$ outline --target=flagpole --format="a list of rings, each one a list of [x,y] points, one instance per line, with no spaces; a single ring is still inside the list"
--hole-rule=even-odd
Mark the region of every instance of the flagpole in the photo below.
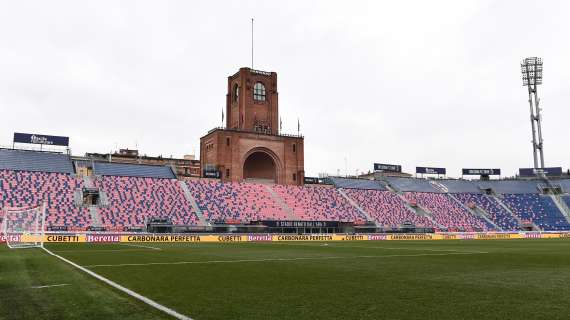
[[[253,69],[254,63],[253,64],[254,54],[254,20],[255,19],[251,18],[251,69]]]

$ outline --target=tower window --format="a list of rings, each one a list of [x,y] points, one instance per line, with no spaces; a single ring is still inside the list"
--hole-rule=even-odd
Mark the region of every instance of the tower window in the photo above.
[[[297,152],[296,151],[296,144],[293,144],[292,150],[293,148],[293,153]]]
[[[234,84],[232,92],[233,99],[234,103],[236,101],[238,101],[239,95],[239,88],[237,84]]]
[[[229,180],[230,176],[230,169],[226,169],[226,178],[228,178]]]
[[[253,91],[254,96],[254,100],[261,101],[265,101],[266,99],[266,92],[265,87],[261,82],[257,82],[254,86],[254,93]]]
[[[296,181],[296,173],[293,173],[292,175],[293,181]]]
[[[226,137],[226,145],[229,146],[230,146],[230,138],[228,137]]]

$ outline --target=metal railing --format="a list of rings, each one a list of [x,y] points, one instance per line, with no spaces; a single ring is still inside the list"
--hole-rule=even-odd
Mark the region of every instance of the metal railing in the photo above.
[[[296,135],[297,134],[291,134],[281,133],[277,134],[264,132],[260,131],[241,129],[233,129],[221,127],[216,127],[208,131],[208,135],[209,134],[218,130],[223,131],[237,132],[250,133],[261,135],[272,136],[288,137],[299,138],[304,138],[304,136],[300,134]]]

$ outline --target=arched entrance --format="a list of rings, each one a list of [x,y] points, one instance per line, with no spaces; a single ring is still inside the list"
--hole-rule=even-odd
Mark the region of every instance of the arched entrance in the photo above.
[[[252,180],[262,182],[268,182],[277,183],[277,166],[272,156],[264,151],[255,151],[248,155],[244,162],[243,169],[243,178],[247,180]]]

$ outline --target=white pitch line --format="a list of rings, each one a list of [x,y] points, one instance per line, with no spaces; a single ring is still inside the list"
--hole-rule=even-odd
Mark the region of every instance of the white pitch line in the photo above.
[[[230,263],[264,262],[296,261],[303,260],[321,260],[344,259],[367,258],[380,258],[403,257],[437,256],[457,255],[485,254],[489,252],[451,252],[447,253],[437,253],[413,254],[391,255],[371,255],[349,256],[335,256],[313,257],[280,258],[243,259],[233,260],[218,260],[196,261],[159,262],[143,263],[108,264],[88,265],[82,267],[89,268],[112,267],[146,266],[163,265],[175,265],[198,264],[207,264]]]
[[[138,251],[149,250],[147,249],[161,251],[162,249],[158,247],[147,246],[141,245],[129,244],[121,243],[117,243],[117,245],[132,247],[137,248],[139,249],[91,249],[69,250],[55,250],[52,252],[61,253],[81,253],[90,252],[88,253],[97,252],[123,252]]]
[[[36,286],[29,287],[32,289],[39,289],[48,288],[57,287],[68,286],[71,284],[55,284],[53,285]]]
[[[124,243],[120,243],[120,245],[125,246],[141,248],[144,248],[154,250],[162,250],[161,248],[157,247],[147,246],[143,245],[129,244]]]
[[[425,251],[438,252],[451,252],[474,253],[486,253],[488,252],[470,251],[459,250],[447,249],[440,249],[418,248],[414,248],[392,247],[387,247],[365,246],[359,246],[337,245],[332,245],[329,243],[328,247],[333,248],[357,248],[374,249],[397,250]],[[322,244],[318,245],[309,244],[287,243],[280,243],[276,242],[272,244],[295,246],[320,247],[322,247]]]
[[[82,253],[103,252],[133,252],[146,251],[149,249],[145,248],[142,248],[138,249],[94,249],[74,250],[55,250],[52,252],[57,253]]]
[[[52,252],[44,247],[41,248],[47,252],[47,253],[71,265],[116,289],[121,291],[132,297],[141,301],[167,314],[172,316],[177,319],[182,320],[192,320],[192,318],[188,317],[173,310],[131,290],[116,283],[108,279],[69,260]]]

